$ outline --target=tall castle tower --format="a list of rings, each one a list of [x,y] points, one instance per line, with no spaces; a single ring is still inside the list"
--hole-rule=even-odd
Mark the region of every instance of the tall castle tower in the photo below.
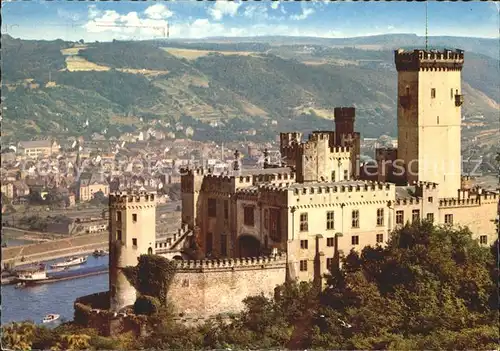
[[[137,265],[139,256],[144,253],[155,254],[156,228],[156,203],[155,194],[142,192],[138,193],[126,193],[120,192],[109,195],[109,226],[110,230],[109,245],[109,274],[110,296],[110,310],[117,312],[127,306],[134,304],[136,297],[136,290],[128,281],[121,270],[125,267]]]
[[[430,51],[424,50],[405,51],[401,49],[395,51],[395,61],[398,74],[398,158],[403,161],[406,173],[406,179],[411,183],[415,181],[423,181],[439,183],[440,197],[455,197],[461,184],[461,106],[463,102],[463,96],[461,92],[461,72],[464,61],[463,51],[459,50]]]

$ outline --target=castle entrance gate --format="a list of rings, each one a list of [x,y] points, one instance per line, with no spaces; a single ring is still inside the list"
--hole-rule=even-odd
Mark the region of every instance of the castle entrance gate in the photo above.
[[[253,236],[251,235],[243,235],[238,238],[238,241],[240,257],[256,257],[260,256],[261,252],[261,245],[259,240]]]

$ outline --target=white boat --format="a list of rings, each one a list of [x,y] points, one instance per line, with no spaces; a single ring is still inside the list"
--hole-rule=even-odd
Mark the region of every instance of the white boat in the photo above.
[[[60,318],[60,315],[58,314],[47,314],[42,320],[43,323],[49,323],[54,321]]]
[[[47,280],[48,278],[45,270],[39,270],[35,271],[25,271],[19,272],[17,277],[19,282],[24,283],[32,283]]]
[[[52,265],[51,264],[51,268],[57,268],[66,267],[83,264],[87,262],[87,256],[75,257],[77,256],[73,257],[72,257],[62,262],[56,263]]]

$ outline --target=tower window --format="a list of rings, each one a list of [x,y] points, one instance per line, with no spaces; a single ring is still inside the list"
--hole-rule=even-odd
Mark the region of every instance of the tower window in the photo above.
[[[348,170],[344,170],[344,180],[348,180],[349,175],[348,174]]]
[[[359,228],[359,210],[353,210],[352,213],[352,228]]]
[[[433,203],[433,197],[428,197],[428,201],[429,203]]]
[[[439,126],[439,116],[437,116],[437,123]]]
[[[227,219],[228,219],[228,215],[229,207],[228,200],[225,200],[224,203],[224,218]]]
[[[327,269],[331,270],[330,269],[332,268],[333,264],[333,258],[327,258],[326,262],[327,264]]]
[[[116,221],[121,222],[122,218],[122,214],[121,211],[117,211],[116,214]]]
[[[327,246],[329,247],[333,247],[334,245],[334,238],[330,237],[331,238],[327,238]]]
[[[451,88],[450,92],[450,96],[452,100],[453,98],[453,94],[454,96],[453,92],[453,88]]]
[[[379,208],[378,210],[377,208],[377,226],[383,226],[384,224],[384,210],[383,208]]]
[[[334,181],[335,181],[335,171],[332,171],[331,174],[331,180]]]
[[[334,228],[334,211],[331,211],[327,212],[327,230],[333,230]]]
[[[301,260],[300,263],[300,271],[307,271],[307,260]]]
[[[479,238],[480,244],[484,244],[483,245],[487,244],[487,235],[481,235]]]
[[[120,241],[122,240],[122,232],[121,230],[117,230],[117,240]]]
[[[214,216],[215,218],[217,213],[216,208],[216,199],[210,198],[208,200],[208,216],[213,218]]]
[[[307,232],[308,230],[308,214],[306,213],[301,213],[300,216],[300,231],[303,232]]]
[[[247,226],[254,226],[254,207],[252,206],[245,206],[244,209],[244,224]]]
[[[308,240],[301,240],[300,243],[301,249],[308,249]]]
[[[435,88],[431,88],[431,97],[432,99],[436,98],[436,90]]]
[[[376,242],[378,243],[382,243],[383,241],[383,234],[376,234]]]
[[[410,87],[408,86],[407,85],[405,89],[406,92],[406,96],[409,96],[410,92]]]
[[[133,246],[137,246],[137,238],[132,238],[132,244]]]
[[[137,214],[132,214],[132,219],[134,223],[137,222]]]
[[[359,236],[357,235],[353,236],[351,238],[351,244],[354,245],[359,245]]]

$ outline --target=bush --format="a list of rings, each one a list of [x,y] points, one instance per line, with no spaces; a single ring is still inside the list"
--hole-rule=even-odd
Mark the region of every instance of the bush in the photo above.
[[[138,315],[150,315],[154,314],[158,312],[160,307],[160,303],[158,299],[154,297],[145,295],[142,295],[137,298],[134,304],[134,313]]]

